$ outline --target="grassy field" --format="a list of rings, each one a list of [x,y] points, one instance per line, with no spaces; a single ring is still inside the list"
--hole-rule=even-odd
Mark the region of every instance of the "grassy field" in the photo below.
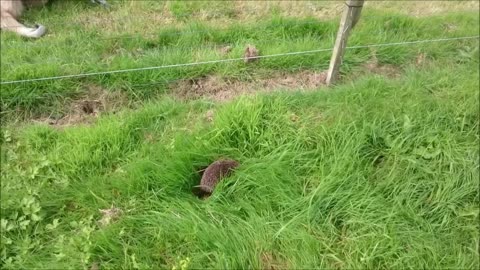
[[[330,269],[401,268],[420,269],[477,269],[479,265],[479,143],[479,39],[349,50],[346,54],[339,85],[327,89],[320,80],[331,53],[262,59],[253,63],[235,62],[72,79],[1,85],[1,269],[144,269],[149,268],[284,269],[315,268]],[[247,44],[255,45],[263,55],[332,47],[342,7],[338,2],[236,2],[204,1],[184,2],[117,1],[109,12],[84,1],[57,1],[43,9],[27,11],[25,22],[40,22],[49,28],[49,34],[38,41],[27,40],[1,32],[1,80],[5,81],[99,71],[242,57]],[[370,1],[348,44],[357,45],[479,35],[478,2],[380,2]],[[232,157],[242,164],[231,177],[224,179],[209,199],[201,200],[190,191],[200,180],[199,169],[220,157]]]

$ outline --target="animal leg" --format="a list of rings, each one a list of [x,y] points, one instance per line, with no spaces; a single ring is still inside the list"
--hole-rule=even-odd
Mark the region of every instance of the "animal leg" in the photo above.
[[[100,4],[105,7],[108,8],[109,8],[109,3],[108,5],[107,0],[91,0],[92,3],[96,3]]]
[[[1,13],[0,17],[1,23],[1,27],[2,29],[15,32],[22,36],[32,38],[38,38],[42,36],[46,33],[46,29],[44,26],[40,25],[36,25],[36,28],[33,28],[27,27],[16,20],[14,16],[11,13],[7,12],[3,12],[5,13]]]

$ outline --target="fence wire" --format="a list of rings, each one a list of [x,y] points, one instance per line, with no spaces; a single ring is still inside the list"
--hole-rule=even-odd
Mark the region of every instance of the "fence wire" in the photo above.
[[[222,59],[205,61],[185,63],[155,66],[135,68],[116,70],[95,72],[46,77],[18,80],[4,81],[0,82],[0,85],[4,85],[54,80],[73,78],[81,78],[93,76],[117,74],[123,73],[144,71],[183,67],[232,62],[238,61],[242,61],[246,58],[239,58]],[[469,36],[449,38],[443,38],[424,40],[407,41],[403,42],[385,43],[351,46],[346,47],[346,49],[357,49],[378,47],[397,46],[409,45],[416,44],[449,41],[474,39],[478,39],[480,36]],[[311,50],[305,51],[291,52],[251,57],[249,59],[259,59],[279,57],[287,56],[300,55],[314,54],[322,52],[332,51],[334,48],[326,48],[322,49]]]

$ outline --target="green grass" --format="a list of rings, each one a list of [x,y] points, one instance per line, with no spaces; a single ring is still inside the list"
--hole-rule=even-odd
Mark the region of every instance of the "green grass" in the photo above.
[[[192,268],[259,268],[269,263],[288,268],[471,268],[478,268],[478,126],[478,72],[477,63],[463,64],[446,63],[421,70],[411,70],[399,81],[372,76],[328,92],[243,98],[225,105],[215,105],[215,120],[213,124],[202,122],[202,115],[213,106],[203,102],[184,104],[168,101],[147,105],[143,109],[101,119],[95,126],[70,128],[63,131],[37,125],[11,132],[17,134],[4,141],[2,171],[2,219],[8,222],[2,231],[3,265],[24,268],[81,267],[95,261],[107,268],[170,267],[189,257]],[[205,201],[197,199],[189,190],[199,179],[194,170],[220,156],[237,158],[242,164],[237,173],[221,184],[212,197]],[[94,221],[99,218],[98,208],[107,208],[112,204],[126,211],[119,220],[106,228],[97,228]],[[48,230],[54,220],[59,222],[57,228]],[[30,222],[22,230],[20,223],[25,220]],[[274,258],[269,262],[261,261],[264,256]],[[154,142],[146,140],[146,134],[153,136]],[[292,121],[292,114],[299,116],[297,121]]]
[[[123,39],[103,37],[105,33],[96,28],[84,27],[78,22],[67,28],[57,21],[55,15],[62,6],[57,6],[45,10],[37,20],[54,27],[52,37],[35,41],[26,42],[15,36],[7,34],[2,37],[2,59],[1,72],[3,81],[144,67],[242,57],[246,44],[254,44],[265,55],[332,47],[339,19],[320,20],[316,18],[282,17],[274,13],[258,21],[246,22],[232,20],[227,26],[210,23],[195,18],[185,23],[179,19],[179,23],[164,26],[146,33],[127,34]],[[0,100],[4,112],[2,116],[10,116],[13,110],[15,118],[21,111],[29,117],[44,114],[70,98],[75,98],[84,93],[93,83],[109,91],[122,91],[133,100],[143,101],[152,99],[169,92],[168,82],[189,78],[199,78],[214,73],[228,79],[242,79],[266,76],[272,72],[306,69],[322,70],[328,68],[330,52],[314,54],[263,59],[256,64],[247,66],[242,61],[225,63],[98,76],[81,79],[74,79],[7,85],[2,85]],[[477,12],[460,12],[423,18],[417,18],[367,9],[351,38],[350,45],[359,45],[475,35],[479,32]],[[455,58],[460,48],[476,46],[474,41],[465,41],[398,47],[382,47],[375,50],[380,63],[392,63],[401,67],[415,60],[419,53],[426,52],[431,59]],[[371,57],[372,51],[367,48],[348,51],[342,72],[348,72]],[[65,9],[80,13],[88,7],[85,3],[63,3]],[[227,45],[232,46],[232,51],[227,55],[221,55],[220,48]],[[179,2],[172,4],[171,9],[186,5]],[[105,19],[106,28],[113,24]]]
[[[401,47],[377,48],[379,62],[396,65],[402,72],[394,79],[372,73],[348,80],[348,74],[356,71],[372,56],[369,50],[348,51],[343,69],[346,77],[342,84],[327,90],[311,92],[279,92],[239,98],[223,104],[202,100],[181,102],[171,98],[165,87],[137,88],[133,85],[164,79],[194,78],[214,74],[242,80],[266,76],[278,71],[320,68],[324,55],[271,59],[249,66],[238,63],[73,80],[2,87],[2,105],[5,110],[13,110],[2,124],[1,149],[1,220],[0,265],[2,269],[46,269],[87,268],[97,262],[101,269],[189,268],[244,269],[354,268],[475,269],[479,267],[479,132],[479,70],[478,39]],[[44,65],[33,71],[23,62],[40,61],[40,57],[20,50],[2,48],[2,80],[67,73],[215,59],[214,52],[191,46],[235,43],[233,54],[240,54],[245,42],[259,44],[266,37],[280,39],[260,48],[264,54],[328,47],[335,34],[336,22],[305,19],[283,18],[275,15],[255,26],[237,23],[224,27],[223,31],[202,23],[185,26],[208,31],[190,36],[166,35],[177,32],[176,27],[162,30],[154,42],[144,39],[87,41],[86,37],[96,35],[87,31],[72,36],[71,51],[60,40],[63,36],[31,42],[21,41],[11,34],[2,36],[2,47],[17,42],[38,51],[47,43],[46,55],[64,63],[81,58],[70,69]],[[350,44],[362,44],[478,34],[478,13],[448,14],[425,18],[383,15],[367,10]],[[41,115],[58,108],[62,102],[86,91],[84,86],[93,83],[112,91],[133,91],[142,103],[135,108],[101,116],[94,124],[60,128],[25,121],[23,112]],[[235,173],[220,184],[210,198],[200,201],[190,190],[200,180],[196,170],[225,155],[242,163]],[[100,210],[113,206],[123,209],[122,215],[107,226],[99,226]],[[174,16],[191,11],[191,5],[172,5]],[[111,53],[109,62],[96,61],[106,52],[112,52],[112,48],[125,48],[124,53]],[[147,54],[138,58],[128,52],[144,45]],[[424,52],[429,58],[423,65],[415,65],[415,57]],[[82,46],[90,46],[90,58],[82,57]],[[443,24],[456,24],[455,32],[446,31]],[[213,123],[205,119],[206,111],[214,111]],[[87,4],[67,4],[61,4],[84,10]]]

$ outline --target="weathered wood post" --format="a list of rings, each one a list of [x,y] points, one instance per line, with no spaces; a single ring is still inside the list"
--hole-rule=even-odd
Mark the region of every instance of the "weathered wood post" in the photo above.
[[[336,40],[331,59],[326,82],[329,86],[335,83],[335,82],[338,77],[339,70],[342,62],[347,42],[350,32],[359,20],[362,8],[365,0],[346,0],[345,4],[346,6],[341,19],[340,26],[338,31]]]

